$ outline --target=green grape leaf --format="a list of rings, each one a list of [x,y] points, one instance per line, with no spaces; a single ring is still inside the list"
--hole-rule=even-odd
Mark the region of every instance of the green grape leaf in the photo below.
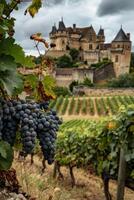
[[[0,140],[0,156],[5,159],[7,157],[7,153],[5,148],[4,147],[4,142],[1,142]]]
[[[25,12],[25,15],[28,11],[29,13],[33,18],[37,12],[38,14],[38,10],[41,8],[42,4],[42,0],[32,0],[32,2],[30,6],[29,6]]]
[[[4,5],[2,4],[0,4],[0,18],[2,16],[4,9]]]
[[[37,85],[38,81],[38,77],[35,75],[30,74],[25,77],[25,81],[29,83],[27,84],[31,85],[29,86],[32,87],[32,89],[35,89]]]
[[[47,95],[51,95],[51,96],[55,97],[55,95],[53,91],[54,87],[56,86],[56,82],[54,78],[48,75],[46,76],[45,77],[42,82],[45,92]]]
[[[11,146],[7,143],[3,141],[0,141],[0,170],[6,170],[10,169],[11,166],[13,161],[13,150]]]
[[[5,71],[9,71],[7,70],[12,71],[16,70],[17,66],[15,62],[14,61],[14,60],[12,56],[0,55],[0,73],[4,72]]]
[[[3,54],[12,56],[15,60],[15,62],[22,65],[23,66],[28,66],[26,65],[31,66],[29,65],[34,66],[34,64],[31,59],[30,57],[25,57],[24,51],[23,51],[22,47],[21,47],[17,44],[13,43],[16,41],[12,38],[5,38],[7,39],[2,39],[0,42],[0,54]]]
[[[17,89],[18,88],[23,88],[23,82],[21,76],[17,73],[16,68],[17,67],[16,63],[15,63],[13,58],[11,56],[7,56],[3,55],[1,56],[0,57],[0,82],[4,87],[4,88],[10,96],[12,95],[15,88]]]

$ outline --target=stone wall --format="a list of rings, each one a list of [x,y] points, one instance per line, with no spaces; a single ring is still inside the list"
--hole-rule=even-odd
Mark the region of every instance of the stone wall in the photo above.
[[[91,81],[92,83],[93,81],[93,71],[89,69],[71,68],[57,68],[53,74],[52,74],[53,76],[56,80],[56,82],[58,86],[69,87],[70,83],[75,80],[75,81],[82,82],[83,82],[85,78],[89,78]]]
[[[94,77],[93,82],[96,83],[103,81],[105,81],[111,78],[115,77],[115,73],[114,68],[112,63],[108,64],[107,64],[102,67],[99,68],[94,70]]]
[[[113,88],[109,89],[111,88],[107,89],[109,88],[90,88],[84,87],[80,89],[81,88],[75,87],[74,89],[74,93],[76,94],[80,91],[84,91],[87,96],[103,96],[101,97],[108,96],[114,96],[123,95],[121,96],[126,95],[132,95],[133,97],[134,93],[134,88],[120,88],[122,89],[118,88],[118,89]]]
[[[69,52],[67,51],[62,51],[58,50],[60,51],[55,50],[51,50],[51,51],[46,52],[46,56],[50,56],[54,58],[58,58],[64,55],[69,55]]]

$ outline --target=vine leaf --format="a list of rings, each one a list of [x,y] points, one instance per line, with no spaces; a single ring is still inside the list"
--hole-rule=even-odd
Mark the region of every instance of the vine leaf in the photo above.
[[[11,96],[15,88],[17,89],[18,88],[22,88],[23,86],[23,82],[20,75],[17,73],[16,68],[17,67],[16,63],[15,63],[13,58],[11,56],[1,55],[0,58],[0,84],[2,84],[3,85],[5,90],[7,91],[8,95],[10,95]]]
[[[32,2],[30,6],[26,9],[25,14],[26,15],[28,11],[29,13],[33,18],[37,12],[38,14],[38,10],[41,8],[42,4],[42,1],[40,0],[32,0]]]
[[[0,54],[3,54],[12,56],[15,60],[15,62],[19,64],[21,63],[22,66],[29,66],[33,67],[34,65],[34,64],[31,59],[30,57],[25,57],[24,51],[23,51],[22,47],[21,47],[13,42],[15,42],[16,41],[12,38],[7,38],[0,41]]]
[[[0,4],[0,18],[2,16],[4,9],[4,5],[2,4]]]
[[[45,76],[42,82],[44,89],[44,90],[46,94],[46,95],[51,96],[54,98],[55,98],[55,92],[54,94],[53,90],[56,85],[56,83],[54,79],[52,79],[54,78],[48,75],[46,76]]]
[[[11,146],[7,143],[3,141],[0,141],[0,170],[7,170],[11,167],[13,159],[13,150]]]

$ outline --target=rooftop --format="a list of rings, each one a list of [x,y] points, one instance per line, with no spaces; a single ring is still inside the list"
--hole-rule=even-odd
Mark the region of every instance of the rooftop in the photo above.
[[[127,36],[122,28],[121,26],[121,28],[116,36],[113,41],[116,42],[124,42],[129,41],[129,40],[128,36]]]

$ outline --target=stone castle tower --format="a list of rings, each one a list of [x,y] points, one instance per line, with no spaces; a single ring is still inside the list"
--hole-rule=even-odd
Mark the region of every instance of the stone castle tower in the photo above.
[[[112,61],[113,63],[114,68],[116,76],[119,76],[120,74],[129,73],[129,69],[131,57],[131,46],[130,35],[128,32],[127,34],[123,31],[122,26],[115,38],[111,43],[105,43],[105,39],[104,28],[103,30],[100,26],[100,29],[97,35],[92,25],[88,27],[80,28],[75,25],[77,24],[73,24],[73,27],[66,27],[62,19],[59,23],[58,29],[55,24],[50,33],[50,39],[52,44],[53,42],[56,46],[47,52],[47,55],[54,57],[59,57],[63,55],[68,55],[71,48],[75,48],[79,50],[79,59],[84,62],[88,63],[89,66],[94,63],[97,63],[101,61],[105,58],[106,58]]]

